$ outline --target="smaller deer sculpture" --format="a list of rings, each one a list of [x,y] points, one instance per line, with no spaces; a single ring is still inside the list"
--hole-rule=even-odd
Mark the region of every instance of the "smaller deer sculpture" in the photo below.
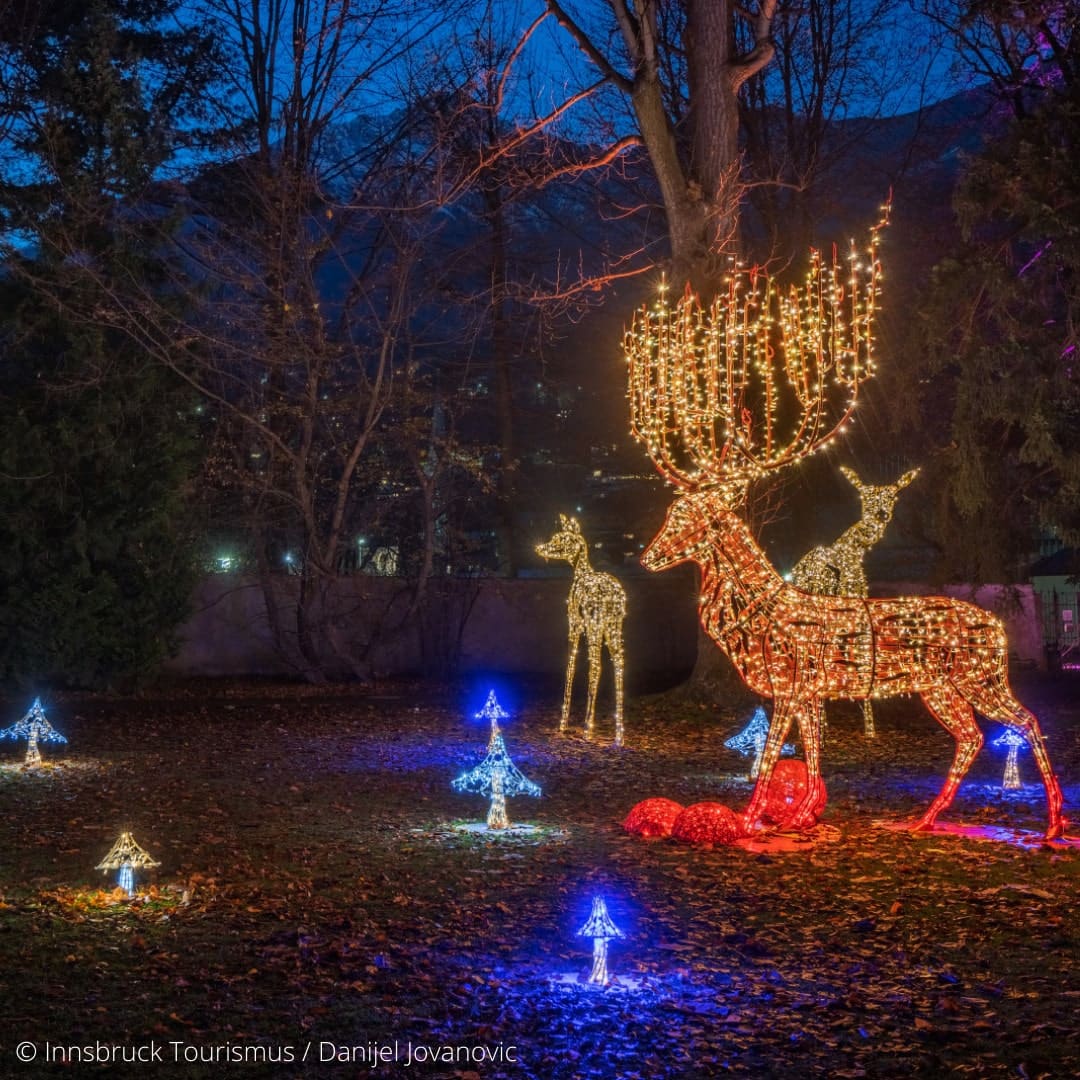
[[[626,612],[626,597],[622,585],[610,574],[594,570],[589,564],[587,544],[576,519],[560,514],[560,528],[550,540],[537,546],[536,552],[545,559],[565,559],[574,571],[568,600],[569,654],[560,726],[560,732],[567,728],[577,655],[582,635],[586,637],[588,652],[588,702],[585,723],[585,738],[593,738],[595,706],[601,670],[602,647],[606,645],[613,664],[615,681],[615,746],[623,744],[623,689],[624,659],[622,627]]]
[[[859,493],[862,511],[860,520],[846,530],[833,544],[814,548],[797,563],[791,574],[791,583],[797,588],[816,595],[867,597],[869,592],[864,563],[866,552],[882,538],[892,517],[894,505],[901,491],[915,479],[919,472],[917,468],[908,471],[893,483],[880,486],[865,484],[852,469],[840,465],[840,470]],[[869,738],[875,737],[876,732],[871,702],[867,700],[862,703],[865,735]]]

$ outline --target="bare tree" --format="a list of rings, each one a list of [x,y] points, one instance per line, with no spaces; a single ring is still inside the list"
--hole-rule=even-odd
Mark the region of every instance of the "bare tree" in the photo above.
[[[943,38],[949,40],[956,53],[956,69],[966,83],[989,84],[1018,120],[1024,118],[1040,100],[1048,87],[1074,82],[1078,72],[1075,37],[1078,15],[1075,4],[1065,0],[1034,0],[1013,4],[995,0],[918,0],[917,7]]]
[[[405,111],[380,113],[385,74],[450,16],[439,6],[405,0],[356,5],[347,0],[209,0],[198,13],[233,49],[232,84],[220,103],[225,146],[220,165],[204,170],[179,193],[168,191],[161,217],[186,221],[179,233],[160,237],[171,253],[172,280],[152,283],[134,275],[109,281],[111,304],[98,315],[125,328],[149,354],[174,368],[206,401],[219,423],[210,481],[223,496],[223,506],[245,533],[276,642],[300,675],[316,682],[333,670],[367,674],[362,645],[345,634],[350,610],[341,607],[340,576],[354,564],[357,536],[392,518],[418,487],[430,507],[433,472],[454,459],[447,453],[425,453],[421,468],[400,450],[403,431],[445,450],[448,439],[435,435],[430,402],[425,436],[413,399],[423,388],[434,354],[423,352],[445,278],[431,258],[433,221],[415,208],[429,202],[428,181]],[[408,614],[414,613],[433,568],[434,523],[424,515]],[[170,300],[180,294],[195,300],[181,308]]]
[[[545,111],[538,107],[544,95],[528,52],[547,16],[541,15],[520,29],[505,5],[488,4],[433,64],[414,56],[410,81],[402,95],[417,103],[413,109],[431,152],[423,164],[431,173],[430,191],[443,207],[451,205],[473,225],[454,257],[458,311],[469,314],[476,352],[470,359],[490,401],[493,454],[488,466],[495,482],[498,570],[506,575],[515,573],[519,546],[516,527],[522,473],[519,426],[522,390],[535,386],[541,377],[543,352],[569,320],[578,316],[615,280],[644,271],[651,264],[631,253],[641,251],[641,242],[623,243],[627,229],[614,225],[612,238],[590,224],[597,218],[624,216],[612,201],[622,152],[637,141],[633,135],[594,144],[580,140],[581,128],[563,123],[574,107],[586,104],[601,80],[569,93]],[[567,251],[537,240],[547,231],[569,237],[570,223],[557,207],[588,202],[589,229],[575,232],[576,250]],[[602,237],[599,250],[585,251],[597,233]],[[537,230],[536,221],[546,217],[551,228]]]
[[[674,5],[655,0],[607,0],[622,46],[621,55],[608,47],[609,27],[591,24],[562,0],[546,0],[547,9],[570,35],[602,77],[627,95],[661,195],[671,244],[671,278],[677,289],[687,282],[703,297],[710,297],[726,266],[726,256],[735,249],[741,187],[738,94],[745,83],[772,60],[775,50],[771,34],[779,0],[740,5],[728,0],[684,0]]]
[[[741,101],[748,190],[747,208],[753,211],[749,232],[760,233],[753,245],[765,258],[800,259],[817,238],[814,231],[821,217],[844,218],[860,195],[872,206],[880,202],[885,190],[899,182],[904,168],[915,163],[900,145],[860,185],[842,171],[853,158],[874,158],[865,148],[878,132],[885,111],[918,109],[926,97],[925,77],[935,53],[923,36],[915,32],[907,0],[807,0],[782,4],[774,21],[776,61],[747,81]]]

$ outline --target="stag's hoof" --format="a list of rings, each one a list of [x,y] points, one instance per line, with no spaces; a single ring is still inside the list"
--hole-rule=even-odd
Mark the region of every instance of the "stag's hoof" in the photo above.
[[[929,833],[934,831],[935,819],[925,816],[909,824],[908,828],[910,832],[921,833]]]
[[[1049,826],[1045,834],[1044,839],[1048,841],[1060,839],[1064,837],[1066,827],[1069,823],[1065,818]]]

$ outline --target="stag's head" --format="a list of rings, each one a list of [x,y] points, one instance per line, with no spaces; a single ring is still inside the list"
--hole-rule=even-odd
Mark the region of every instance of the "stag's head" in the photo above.
[[[641,559],[653,571],[690,559],[701,562],[707,555],[713,523],[723,515],[738,513],[753,482],[810,456],[833,439],[850,421],[861,384],[873,373],[872,322],[878,291],[877,237],[884,220],[873,231],[869,251],[861,255],[852,250],[847,268],[826,264],[814,252],[805,284],[782,293],[767,274],[740,270],[731,276],[726,287],[707,310],[689,292],[673,306],[664,299],[640,312],[623,340],[628,363],[632,434],[643,443],[661,475],[680,491],[663,527]]]
[[[683,562],[692,561],[704,564],[714,550],[715,532],[714,526],[720,516],[737,509],[745,499],[747,484],[719,483],[680,493],[669,508],[663,525],[641,556],[641,564],[651,571],[660,571]]]
[[[546,559],[563,559],[573,563],[587,547],[579,524],[575,518],[560,514],[560,529],[547,541],[538,545],[535,549],[538,555]]]
[[[853,528],[860,545],[870,547],[881,539],[892,517],[895,504],[900,492],[916,478],[919,472],[918,468],[910,470],[893,483],[879,486],[864,484],[853,470],[842,465],[839,469],[859,493],[862,511],[860,520]]]

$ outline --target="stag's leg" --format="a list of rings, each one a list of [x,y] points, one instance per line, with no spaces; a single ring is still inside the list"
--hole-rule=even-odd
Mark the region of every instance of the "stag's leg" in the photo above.
[[[620,632],[609,636],[608,643],[608,650],[612,660],[615,684],[615,730],[614,745],[623,746],[624,732],[623,712],[624,708],[624,659],[622,638]]]
[[[743,831],[749,834],[753,831],[763,813],[767,788],[775,765],[780,756],[783,745],[799,707],[792,698],[775,697],[774,701],[773,714],[761,759],[756,783],[749,803],[742,819]]]
[[[862,707],[864,722],[864,735],[868,738],[876,738],[875,722],[871,703],[868,699],[863,701]]]
[[[581,632],[575,626],[571,626],[568,642],[568,662],[560,725],[560,733],[564,733],[567,728],[570,712],[571,697],[575,674],[577,654],[580,644]]]
[[[591,739],[594,731],[595,711],[596,701],[601,670],[602,650],[602,634],[598,632],[587,632],[588,666],[588,701],[585,725],[585,738]]]
[[[939,813],[950,805],[959,786],[982,746],[983,736],[975,720],[971,704],[950,684],[942,684],[923,692],[921,696],[932,714],[956,740],[955,757],[944,786],[925,813],[914,826],[916,831],[931,831]]]
[[[787,824],[787,829],[798,830],[812,828],[816,823],[824,798],[824,787],[820,773],[821,728],[824,709],[820,701],[815,699],[803,704],[799,710],[797,718],[804,748],[808,776],[806,793]]]
[[[1062,815],[1063,798],[1059,782],[1051,766],[1043,737],[1036,717],[1016,700],[1007,684],[1003,682],[981,684],[969,694],[973,707],[989,719],[997,720],[1014,729],[1022,736],[1030,747],[1040,772],[1046,794],[1048,809],[1047,839],[1060,838],[1064,833],[1066,822]]]

